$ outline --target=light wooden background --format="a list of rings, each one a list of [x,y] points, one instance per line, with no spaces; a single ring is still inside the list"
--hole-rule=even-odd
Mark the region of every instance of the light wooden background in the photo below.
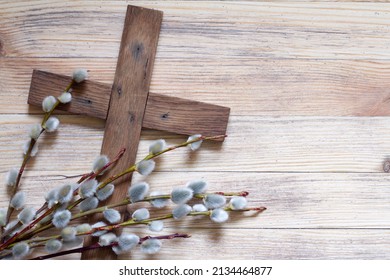
[[[204,219],[188,219],[183,222],[167,224],[166,233],[179,232],[192,233],[192,239],[166,241],[161,252],[151,258],[165,259],[390,259],[390,176],[382,171],[383,163],[390,155],[390,5],[385,3],[327,2],[227,2],[205,1],[0,1],[0,172],[2,176],[12,167],[21,164],[21,145],[25,141],[29,126],[41,119],[40,109],[26,105],[32,69],[35,68],[69,75],[75,67],[89,68],[91,79],[110,83],[113,79],[126,5],[130,4],[163,10],[164,16],[150,91],[232,107],[227,138],[223,145],[207,142],[196,155],[184,150],[172,152],[159,160],[157,171],[147,179],[153,189],[167,191],[192,179],[203,178],[209,182],[210,190],[249,190],[250,206],[265,206],[269,209],[259,216],[233,215],[229,223],[219,226]],[[99,153],[103,135],[104,123],[94,119],[76,116],[60,115],[62,124],[59,133],[42,138],[39,155],[28,168],[21,187],[29,193],[29,205],[41,205],[43,192],[70,180],[72,176],[90,169],[91,162]],[[171,144],[183,142],[183,136],[144,130],[139,150],[139,158],[145,154],[150,141],[163,137]],[[5,189],[0,189],[1,206],[8,204]],[[135,252],[125,258],[143,259],[151,257]],[[137,228],[136,232],[148,234],[143,228]],[[144,179],[136,175],[135,180]]]

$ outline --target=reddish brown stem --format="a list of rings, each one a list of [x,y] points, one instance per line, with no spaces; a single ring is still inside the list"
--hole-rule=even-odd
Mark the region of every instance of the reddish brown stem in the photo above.
[[[36,142],[36,140],[32,138],[31,139],[30,144],[28,149],[23,159],[23,161],[18,173],[15,184],[12,191],[11,198],[17,193],[18,188],[21,178],[26,166],[29,159],[30,159],[30,155],[33,148]],[[6,219],[6,223],[7,225],[9,221],[13,212],[13,208],[11,206],[11,201],[10,199],[8,206]],[[0,241],[3,241],[5,236],[4,237],[3,227],[1,227],[0,236]]]
[[[239,210],[234,210],[235,212],[239,212],[239,211],[243,212],[248,211],[258,211],[260,213],[268,209],[265,207],[249,207],[251,208],[247,208]]]
[[[40,256],[30,259],[33,260],[43,260],[57,257],[70,254],[79,253],[80,253],[91,250],[105,248],[111,248],[118,245],[118,244],[119,243],[115,242],[109,245],[103,246],[102,246],[98,243],[93,244],[88,246],[81,247],[55,253],[42,256]],[[188,238],[191,236],[187,234],[183,234],[175,233],[175,234],[152,237],[153,236],[147,236],[140,239],[139,244],[141,244],[145,241],[149,239],[165,239],[184,238]]]
[[[77,182],[78,184],[84,181],[89,177],[93,175],[95,173],[92,171],[83,175],[82,176]]]
[[[55,207],[53,207],[50,209],[38,218],[36,219],[30,224],[25,228],[19,232],[16,233],[9,239],[4,243],[0,245],[0,251],[6,248],[20,237],[22,237],[24,233],[25,233],[32,228],[44,218],[50,214],[54,211]]]
[[[84,181],[88,179],[92,179],[97,177],[97,176],[108,168],[115,163],[122,157],[126,150],[125,148],[122,148],[113,160],[108,163],[103,167],[95,173],[96,172],[90,171],[92,172],[83,175],[77,182],[79,184]],[[42,211],[46,209],[47,205],[47,203],[43,203],[45,204],[37,211],[37,214],[41,213]],[[74,196],[78,194],[78,190],[75,190],[74,195],[73,193]],[[75,206],[78,204],[74,205]]]
[[[243,191],[235,194],[236,196],[240,196],[245,197],[249,195],[249,192],[245,191]],[[226,196],[230,196],[231,194],[232,193],[224,192],[216,192],[214,193]]]
[[[108,163],[95,173],[91,175],[88,179],[93,179],[95,178],[109,167],[115,163],[122,157],[126,150],[125,148],[122,148],[117,155],[112,161]]]
[[[115,163],[122,157],[126,150],[125,148],[122,148],[113,160],[109,162],[104,166],[96,172],[91,171],[90,173],[85,174],[78,180],[78,184],[88,179],[88,180],[96,178],[96,177]]]

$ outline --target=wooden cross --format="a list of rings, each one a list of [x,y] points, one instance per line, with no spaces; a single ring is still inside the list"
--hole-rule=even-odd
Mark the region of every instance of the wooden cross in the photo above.
[[[111,170],[110,174],[116,174],[135,163],[140,138],[141,128],[155,129],[184,135],[199,134],[209,136],[225,134],[229,115],[230,109],[225,107],[152,93],[149,92],[150,84],[162,19],[162,12],[155,10],[132,6],[128,6],[124,26],[113,86],[89,80],[76,84],[72,87],[73,99],[69,104],[60,105],[58,109],[94,117],[106,120],[105,129],[101,153],[113,158],[120,147],[126,148],[126,152],[121,160]],[[41,106],[43,99],[62,88],[66,88],[72,78],[66,76],[35,70],[33,72],[28,100],[28,104]],[[108,203],[114,202],[125,197],[128,185],[131,180],[131,174],[116,182],[116,191]],[[115,254],[110,250],[98,250],[87,251],[82,254],[82,259],[116,259]],[[124,207],[119,211],[125,211]]]

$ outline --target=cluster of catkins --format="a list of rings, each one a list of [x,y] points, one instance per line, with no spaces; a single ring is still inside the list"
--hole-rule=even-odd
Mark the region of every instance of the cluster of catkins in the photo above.
[[[48,209],[55,207],[55,212],[40,221],[37,225],[46,225],[51,223],[54,227],[60,230],[60,234],[47,239],[44,245],[46,251],[50,254],[57,252],[64,248],[73,247],[82,244],[83,240],[82,236],[90,235],[99,237],[99,246],[111,246],[112,250],[117,254],[125,253],[140,244],[141,251],[148,254],[153,254],[159,251],[162,245],[160,240],[156,238],[148,238],[140,243],[140,237],[134,234],[124,233],[118,236],[110,231],[110,225],[116,225],[121,222],[121,214],[115,209],[108,206],[98,208],[99,204],[107,199],[113,194],[115,187],[112,183],[103,185],[95,179],[89,179],[79,184],[77,183],[66,184],[49,191],[45,196]],[[145,182],[139,182],[129,187],[128,195],[123,204],[131,204],[148,201],[152,207],[159,208],[165,207],[171,202],[175,204],[170,215],[151,218],[148,208],[139,208],[132,213],[131,219],[122,223],[123,227],[138,224],[146,224],[151,232],[161,232],[164,226],[163,218],[181,219],[189,215],[208,215],[213,222],[222,223],[228,220],[228,211],[245,209],[247,202],[244,196],[232,196],[228,202],[225,195],[216,193],[206,193],[207,183],[202,180],[189,181],[184,187],[173,189],[170,194],[164,194],[158,191],[150,191],[150,185]],[[26,196],[24,192],[20,191],[12,199],[11,206],[20,211],[16,220],[12,221],[5,227],[6,231],[12,228],[11,236],[33,221],[36,217],[36,210],[31,207],[24,207]],[[91,225],[86,223],[78,225],[69,225],[72,220],[81,217],[85,214],[94,210],[103,213],[104,220]],[[29,254],[34,244],[34,239],[16,243],[12,248],[12,256],[17,259],[24,258]],[[139,161],[136,166],[136,170],[143,175],[148,175],[154,170],[155,162],[151,159]],[[92,172],[97,173],[108,164],[109,160],[107,156],[101,155],[93,163]],[[149,155],[157,154],[166,149],[166,143],[162,139],[154,142],[149,148]],[[69,211],[69,204],[79,201],[77,207],[79,212]],[[192,150],[199,148],[202,140],[189,144]],[[188,204],[194,198],[203,201],[192,206]],[[189,137],[189,141],[196,140],[199,135]],[[2,214],[0,220],[4,221],[4,215]],[[5,214],[5,209],[1,209],[1,213]]]

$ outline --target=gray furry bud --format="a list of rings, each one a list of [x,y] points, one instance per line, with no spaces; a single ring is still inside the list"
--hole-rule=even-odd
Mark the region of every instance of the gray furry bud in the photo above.
[[[76,230],[78,234],[82,233],[86,233],[92,230],[92,226],[89,224],[87,223],[83,223],[85,224],[81,224],[76,226]]]
[[[153,155],[157,154],[161,152],[166,149],[167,146],[165,141],[164,139],[160,139],[155,141],[149,146],[149,153]]]
[[[26,207],[19,213],[17,217],[19,221],[23,224],[29,224],[34,218],[36,214],[36,212],[34,208],[32,207]]]
[[[138,172],[142,175],[146,176],[150,174],[151,174],[155,167],[155,161],[151,160],[143,160],[140,162],[136,164],[136,168],[137,172]]]
[[[7,172],[5,179],[6,183],[6,186],[11,187],[15,186],[17,178],[19,173],[19,169],[15,168],[12,168],[11,170]]]
[[[58,188],[50,190],[48,193],[45,194],[45,199],[48,204],[48,208],[52,208],[54,205],[58,203],[58,196],[59,190]]]
[[[56,131],[59,126],[60,122],[58,118],[51,116],[53,117],[48,117],[50,118],[46,121],[45,126],[47,132],[52,132]]]
[[[73,80],[77,83],[79,83],[87,79],[88,77],[88,71],[85,69],[80,68],[80,69],[75,69],[72,75]]]
[[[205,196],[203,200],[205,205],[208,209],[212,209],[219,208],[223,207],[226,203],[226,197],[222,195],[218,194],[209,194]]]
[[[109,184],[104,187],[98,190],[97,189],[96,196],[99,200],[99,201],[103,201],[110,197],[113,194],[115,187],[113,184]]]
[[[191,206],[190,206],[186,204],[176,206],[172,211],[172,214],[174,219],[180,219],[188,215],[192,210]]]
[[[28,153],[31,141],[31,139],[30,139],[26,141],[23,146],[23,154],[27,155],[26,154]],[[30,156],[33,157],[38,153],[38,144],[39,143],[35,142],[33,147],[32,148],[30,152]]]
[[[44,112],[49,112],[53,109],[55,104],[56,104],[57,100],[54,96],[46,96],[42,102],[42,108]]]
[[[54,253],[59,251],[62,247],[62,242],[60,240],[56,239],[51,239],[46,242],[45,247],[46,252],[50,253]]]
[[[127,234],[123,233],[119,236],[118,241],[118,246],[113,247],[114,252],[117,254],[121,254],[125,252],[129,251],[135,247],[136,246],[137,246],[140,240],[138,236],[134,234]]]
[[[171,193],[171,200],[176,204],[183,204],[189,201],[193,196],[193,190],[188,188],[175,188],[177,189],[173,189]]]
[[[5,226],[7,221],[6,222],[7,218],[7,209],[5,208],[0,208],[0,226]]]
[[[110,223],[113,224],[117,223],[121,220],[121,216],[119,212],[120,211],[118,211],[114,209],[108,209],[104,211],[103,210],[103,215],[106,220]]]
[[[102,246],[107,246],[111,244],[117,240],[117,236],[113,233],[107,233],[105,234],[100,236],[99,239],[99,244]]]
[[[128,194],[131,202],[133,203],[144,199],[149,189],[149,185],[145,182],[141,182],[131,186],[128,191]]]
[[[94,160],[92,168],[93,172],[96,173],[101,169],[106,166],[109,162],[109,158],[105,155],[100,155]],[[103,174],[105,172],[101,172],[99,175]]]
[[[85,181],[84,182],[80,184],[79,190],[79,194],[81,198],[85,198],[92,197],[95,193],[98,186],[98,183],[96,179],[89,180]]]
[[[81,212],[83,212],[91,210],[97,208],[98,204],[99,204],[99,200],[95,197],[89,197],[85,199],[78,205],[78,206]]]
[[[42,129],[42,128],[41,124],[33,124],[35,125],[31,126],[29,133],[29,137],[35,140],[37,140],[39,137],[41,133]]]
[[[193,208],[192,206],[193,211],[198,212],[204,212],[208,211],[208,210],[205,205],[201,204],[195,204],[194,206],[193,204]]]
[[[69,103],[72,99],[72,94],[69,92],[63,92],[58,98],[59,101],[64,104]]]
[[[137,209],[134,213],[133,211],[132,218],[136,221],[142,221],[150,218],[150,214],[148,210],[149,209],[143,208],[139,208],[141,209]]]
[[[12,230],[12,233],[10,235],[12,236],[15,232],[19,230],[21,226],[20,227],[20,223],[19,220],[13,220],[9,222],[5,227],[5,231],[9,231]]]
[[[25,192],[22,191],[18,191],[13,197],[10,202],[10,206],[15,209],[21,209],[24,205],[25,204],[26,196]]]
[[[152,206],[156,208],[162,208],[166,206],[169,202],[169,199],[161,198],[155,198],[157,199],[152,199],[149,201]],[[163,193],[159,191],[155,191],[150,193],[150,197],[158,196],[163,195]]]
[[[222,223],[227,221],[229,217],[228,213],[224,210],[219,208],[212,210],[210,216],[211,220],[218,223]]]
[[[152,239],[148,239],[144,241],[141,245],[141,252],[145,253],[146,254],[154,254],[158,252],[161,248],[162,244],[160,240],[153,238]]]
[[[12,252],[14,259],[22,259],[28,255],[29,253],[30,248],[29,245],[25,242],[20,242],[16,244],[12,247]]]
[[[195,180],[187,183],[186,187],[192,190],[194,194],[198,194],[203,193],[206,191],[207,187],[207,183],[205,181],[201,180]]]
[[[201,144],[202,144],[203,140],[199,140],[199,141],[194,142],[190,144],[190,147],[192,151],[194,151],[200,148]],[[202,137],[202,135],[200,134],[196,134],[191,136],[190,136],[187,141],[187,142],[192,141],[193,141]]]
[[[155,232],[159,232],[163,230],[164,226],[164,225],[163,221],[159,220],[155,220],[155,221],[150,222],[148,226],[149,226],[149,230]]]
[[[233,210],[240,210],[245,209],[246,205],[247,207],[247,202],[246,198],[241,196],[236,196],[238,197],[232,197],[229,203],[229,207]]]
[[[73,197],[73,189],[72,185],[68,184],[67,184],[60,187],[57,194],[58,198],[58,202],[62,204],[67,203],[71,201]]]
[[[68,210],[59,210],[54,213],[52,221],[53,225],[57,228],[62,228],[66,227],[69,222],[71,218],[71,212]]]
[[[68,226],[68,227],[63,228],[61,232],[61,236],[63,240],[63,241],[67,242],[72,241],[76,238],[77,231],[75,227]]]

